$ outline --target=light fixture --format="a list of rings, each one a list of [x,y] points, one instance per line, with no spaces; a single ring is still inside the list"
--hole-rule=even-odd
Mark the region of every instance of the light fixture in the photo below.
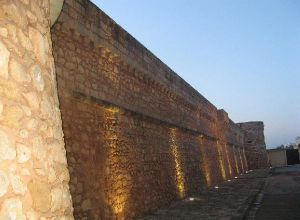
[[[218,189],[219,189],[219,186],[216,186],[213,188]]]

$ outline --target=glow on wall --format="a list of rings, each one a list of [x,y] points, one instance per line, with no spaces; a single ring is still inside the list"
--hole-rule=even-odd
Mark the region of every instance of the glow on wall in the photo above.
[[[245,169],[248,170],[248,166],[245,152],[245,151],[244,147],[242,150],[242,154],[245,165]]]
[[[125,214],[125,208],[129,195],[129,190],[128,186],[131,185],[131,177],[123,163],[120,154],[120,147],[118,143],[118,139],[120,135],[117,123],[117,117],[120,109],[113,107],[105,109],[105,139],[107,143],[108,151],[108,162],[106,171],[107,173],[107,182],[109,186],[108,191],[107,199],[107,203],[111,206],[113,212],[117,218],[123,218]]]
[[[238,148],[239,157],[242,168],[242,172],[246,171],[244,169],[244,165],[241,153],[240,148]]]
[[[170,131],[170,141],[173,157],[174,157],[176,177],[176,184],[178,192],[179,197],[182,198],[185,196],[185,190],[184,175],[181,164],[180,158],[180,154],[178,149],[177,136],[176,128],[171,128]]]
[[[202,160],[202,167],[201,167],[204,172],[205,178],[207,185],[207,186],[211,186],[211,182],[212,182],[211,178],[211,174],[209,164],[207,163],[209,163],[207,159],[208,158],[206,154],[206,152],[203,145],[203,137],[204,139],[203,135],[201,135],[198,137],[200,144],[200,149]]]
[[[229,145],[225,144],[225,153],[228,166],[230,176],[232,176],[232,168],[231,163],[229,157],[228,150],[228,146]]]
[[[223,180],[226,180],[226,174],[225,167],[222,154],[222,149],[221,149],[222,147],[220,143],[219,142],[218,140],[217,142],[217,146],[218,156],[218,160],[220,168],[221,173]]]
[[[233,153],[235,164],[235,166],[237,174],[241,172],[240,171],[238,164],[238,160],[237,159],[235,146],[233,144],[232,148],[233,146]]]

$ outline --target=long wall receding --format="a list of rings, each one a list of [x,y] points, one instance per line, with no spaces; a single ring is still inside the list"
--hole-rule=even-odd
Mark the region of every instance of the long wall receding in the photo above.
[[[244,131],[236,124],[230,120],[225,110],[219,110],[98,8],[87,0],[66,0],[59,18],[51,31],[58,86],[58,90],[70,177],[70,189],[72,196],[75,219],[131,219],[169,204],[174,201],[196,193],[209,186],[214,186],[223,181],[248,170],[246,155],[252,153],[244,148]]]

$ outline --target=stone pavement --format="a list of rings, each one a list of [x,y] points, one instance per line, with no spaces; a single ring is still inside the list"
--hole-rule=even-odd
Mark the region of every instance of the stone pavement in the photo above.
[[[263,191],[263,195],[262,202],[255,218],[255,219],[260,220],[295,220],[300,219],[300,165],[291,166],[280,168],[276,168],[272,170],[272,176],[268,178],[266,185]]]
[[[256,170],[247,174],[241,175],[236,179],[220,184],[218,189],[213,187],[183,200],[175,203],[166,209],[162,209],[145,217],[137,219],[140,220],[194,220],[203,219],[208,220],[216,219],[220,220],[239,219],[245,219],[249,212],[252,203],[255,202],[259,193],[264,186],[271,170],[267,169],[265,170]]]

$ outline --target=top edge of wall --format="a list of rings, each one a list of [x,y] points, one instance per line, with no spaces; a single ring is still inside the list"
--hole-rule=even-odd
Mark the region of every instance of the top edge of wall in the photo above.
[[[130,34],[109,16],[97,6],[89,0],[65,0],[63,9],[62,14],[66,13],[64,10],[66,4],[76,11],[82,17],[86,23],[91,22],[89,23],[97,27],[101,27],[103,24],[108,27],[107,34],[114,36],[114,40],[118,41],[125,49],[129,48],[128,45],[132,46],[143,59],[145,58],[151,62],[151,65],[155,65],[160,71],[159,73],[154,73],[152,72],[154,78],[168,86],[171,89],[180,91],[180,93],[192,101],[196,100],[199,104],[202,103],[207,108],[209,112],[213,114],[216,119],[218,110],[216,106],[214,105],[207,99],[198,91],[194,88],[174,71],[166,64],[162,61],[148,49],[143,45],[134,37]],[[124,45],[120,42],[126,40],[126,42]],[[230,121],[235,124],[231,119]],[[164,74],[159,74],[162,72]],[[226,111],[222,109],[222,111]]]

